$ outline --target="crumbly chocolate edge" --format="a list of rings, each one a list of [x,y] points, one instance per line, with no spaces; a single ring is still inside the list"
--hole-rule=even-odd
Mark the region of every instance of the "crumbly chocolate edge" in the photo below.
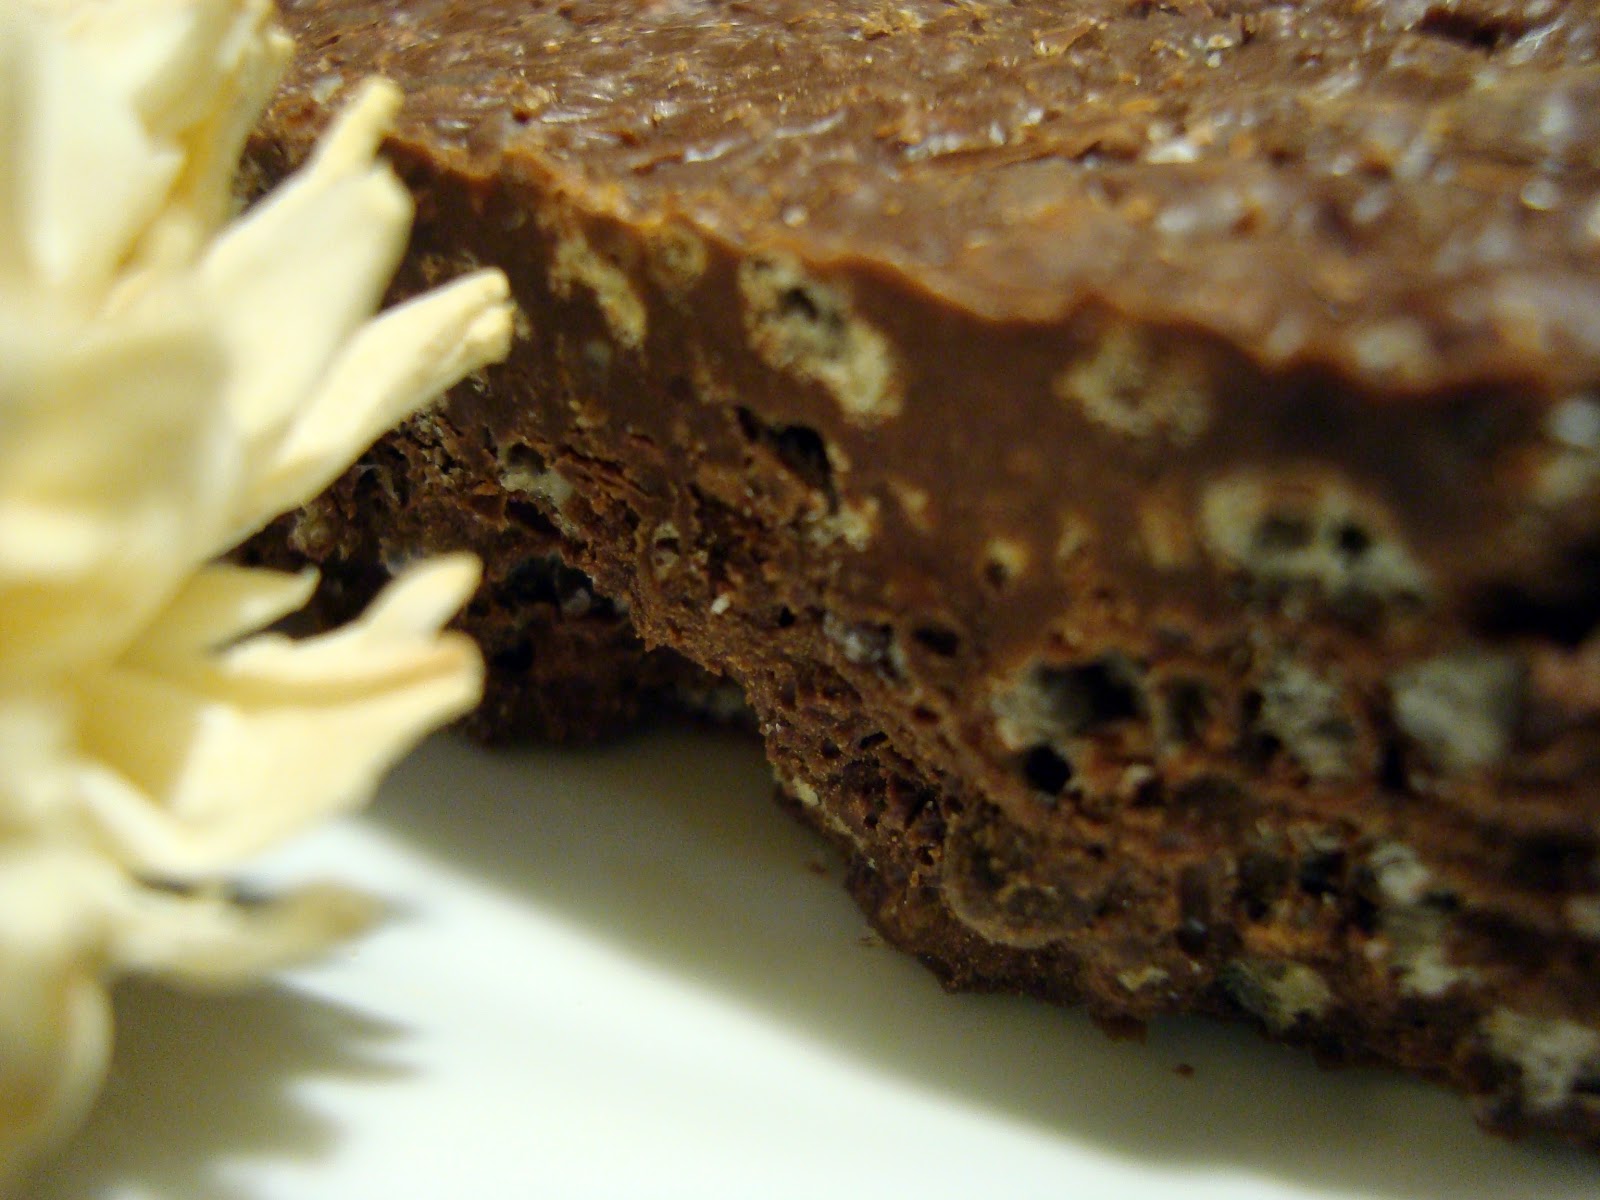
[[[790,804],[852,856],[851,889],[879,929],[957,988],[1004,988],[1083,1005],[1112,1023],[1191,1011],[1245,1019],[1334,1060],[1388,1061],[1467,1091],[1492,1129],[1542,1129],[1600,1145],[1595,729],[1596,538],[1580,504],[1518,504],[1544,525],[1479,579],[1442,597],[1412,523],[1421,496],[1457,472],[1504,507],[1496,472],[1518,454],[1581,480],[1597,452],[1580,434],[1589,395],[1540,396],[1536,380],[1497,380],[1391,413],[1332,373],[1275,380],[1233,347],[1088,308],[1069,331],[991,330],[1026,367],[1044,344],[1070,364],[1045,376],[1075,435],[1103,456],[1106,421],[1139,424],[1168,448],[1184,427],[1186,380],[1232,378],[1265,427],[1292,397],[1369,441],[1425,449],[1405,488],[1280,465],[1228,471],[1176,518],[1158,457],[1132,452],[1134,483],[1155,480],[1165,513],[1114,495],[1101,513],[1043,528],[1021,498],[1038,471],[961,452],[1002,483],[973,522],[947,509],[929,535],[929,480],[860,471],[885,422],[921,411],[873,363],[905,342],[887,314],[916,304],[870,268],[741,253],[676,222],[642,232],[541,182],[441,171],[422,146],[392,146],[423,207],[402,293],[455,266],[489,260],[510,269],[528,325],[509,366],[472,381],[375,451],[325,498],[277,531],[282,543],[342,573],[382,570],[435,547],[470,544],[489,559],[488,585],[464,624],[492,646],[498,622],[520,613],[514,641],[536,654],[587,619],[638,643],[600,694],[630,687],[656,645],[738,682],[754,710]],[[500,734],[536,717],[518,698],[583,684],[490,654],[505,703],[481,728]],[[880,543],[929,578],[971,571],[948,595],[882,595]],[[590,611],[560,613],[575,578],[529,601],[565,568],[592,578]],[[1161,603],[1189,579],[1209,580],[1197,620]],[[279,173],[296,141],[266,138],[252,150],[264,177]],[[1124,411],[1130,369],[1162,400],[1156,415]],[[1445,503],[1438,543],[1472,534],[1470,505]],[[1242,608],[1247,628],[1208,644],[1193,631]],[[1110,581],[1156,577],[1155,599],[1131,598]],[[983,605],[1023,615],[984,640]],[[972,340],[957,314],[939,313],[947,337]],[[704,332],[695,317],[715,310],[735,325]],[[1035,619],[1066,587],[1074,609]],[[740,346],[729,363],[693,350]],[[551,215],[543,227],[521,227],[533,207]],[[1107,546],[1108,514],[1128,524]],[[878,335],[838,338],[838,322]]]

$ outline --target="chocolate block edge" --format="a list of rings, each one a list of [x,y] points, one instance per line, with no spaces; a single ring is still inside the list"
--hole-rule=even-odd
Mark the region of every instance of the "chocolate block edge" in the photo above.
[[[904,265],[774,229],[757,237],[667,206],[647,212],[565,161],[486,131],[450,139],[426,104],[431,81],[401,78],[422,100],[390,151],[420,202],[402,293],[482,262],[507,269],[526,322],[512,357],[389,440],[340,487],[377,486],[333,523],[382,533],[347,559],[367,564],[467,544],[492,562],[483,613],[515,611],[515,570],[553,555],[585,575],[642,637],[737,683],[749,699],[790,802],[852,855],[852,889],[879,928],[957,987],[1002,987],[1084,1005],[1111,1022],[1189,1010],[1243,1018],[1337,1059],[1389,1061],[1467,1091],[1493,1128],[1539,1128],[1600,1145],[1600,766],[1600,507],[1596,501],[1599,356],[1502,353],[1477,374],[1376,380],[1357,354],[1272,358],[1216,329],[1088,289],[1061,313],[996,316],[926,287]],[[327,65],[312,51],[252,148],[262,179],[279,176],[325,113]],[[528,688],[502,663],[504,694]]]

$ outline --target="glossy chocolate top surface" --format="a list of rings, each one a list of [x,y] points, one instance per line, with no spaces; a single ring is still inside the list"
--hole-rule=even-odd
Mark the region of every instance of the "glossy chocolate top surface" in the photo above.
[[[1054,320],[1087,303],[1220,334],[1267,364],[1317,360],[1375,385],[1418,391],[1472,377],[1529,378],[1548,390],[1589,386],[1600,373],[1600,6],[1588,0],[1316,0],[1290,5],[1247,0],[822,3],[798,0],[473,0],[281,0],[303,48],[291,92],[321,104],[359,74],[383,70],[409,92],[401,131],[465,171],[531,171],[627,219],[680,218],[736,245],[786,247],[808,260],[888,273],[978,318],[1029,323]]]

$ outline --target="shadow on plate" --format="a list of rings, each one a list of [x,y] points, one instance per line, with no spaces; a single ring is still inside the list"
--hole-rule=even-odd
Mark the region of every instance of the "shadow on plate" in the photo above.
[[[379,1081],[408,1073],[385,1053],[401,1032],[369,1017],[286,987],[266,987],[238,994],[189,994],[145,982],[119,986],[115,997],[118,1041],[107,1084],[88,1123],[28,1191],[32,1200],[77,1200],[100,1195],[202,1196],[218,1200],[246,1200],[255,1193],[229,1184],[226,1164],[257,1156],[314,1161],[336,1146],[337,1126],[298,1102],[293,1090],[309,1080],[330,1077]]]
[[[757,747],[746,738],[701,730],[668,729],[598,750],[525,749],[488,754],[454,740],[437,739],[400,769],[378,810],[378,821],[417,848],[578,926],[878,1068],[962,1103],[1136,1160],[1187,1170],[1229,1168],[1306,1187],[1405,1200],[1547,1200],[1594,1196],[1600,1172],[1590,1158],[1546,1142],[1506,1143],[1481,1134],[1453,1094],[1378,1070],[1322,1071],[1302,1053],[1271,1045],[1249,1031],[1197,1021],[1163,1022],[1141,1044],[1112,1041],[1080,1014],[1013,997],[947,995],[915,962],[873,943],[841,884],[820,843],[771,803],[771,778]]]

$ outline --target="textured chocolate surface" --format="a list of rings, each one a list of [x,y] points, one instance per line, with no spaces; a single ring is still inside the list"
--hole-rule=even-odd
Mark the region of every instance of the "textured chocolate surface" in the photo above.
[[[308,0],[284,5],[303,56],[251,152],[263,180],[283,172],[355,77],[381,70],[411,98],[390,152],[421,201],[402,291],[481,262],[507,269],[526,322],[510,359],[401,432],[281,537],[338,571],[369,572],[420,551],[467,543],[487,556],[490,583],[467,622],[500,656],[492,727],[539,719],[540,662],[590,663],[596,697],[672,689],[690,661],[744,690],[791,801],[854,855],[853,890],[881,929],[957,986],[1018,988],[1125,1021],[1180,1010],[1242,1016],[1336,1058],[1390,1060],[1471,1092],[1486,1122],[1600,1141],[1600,11],[1594,4],[1260,3],[366,3]],[[550,554],[593,579],[590,610],[558,620],[566,588]]]

